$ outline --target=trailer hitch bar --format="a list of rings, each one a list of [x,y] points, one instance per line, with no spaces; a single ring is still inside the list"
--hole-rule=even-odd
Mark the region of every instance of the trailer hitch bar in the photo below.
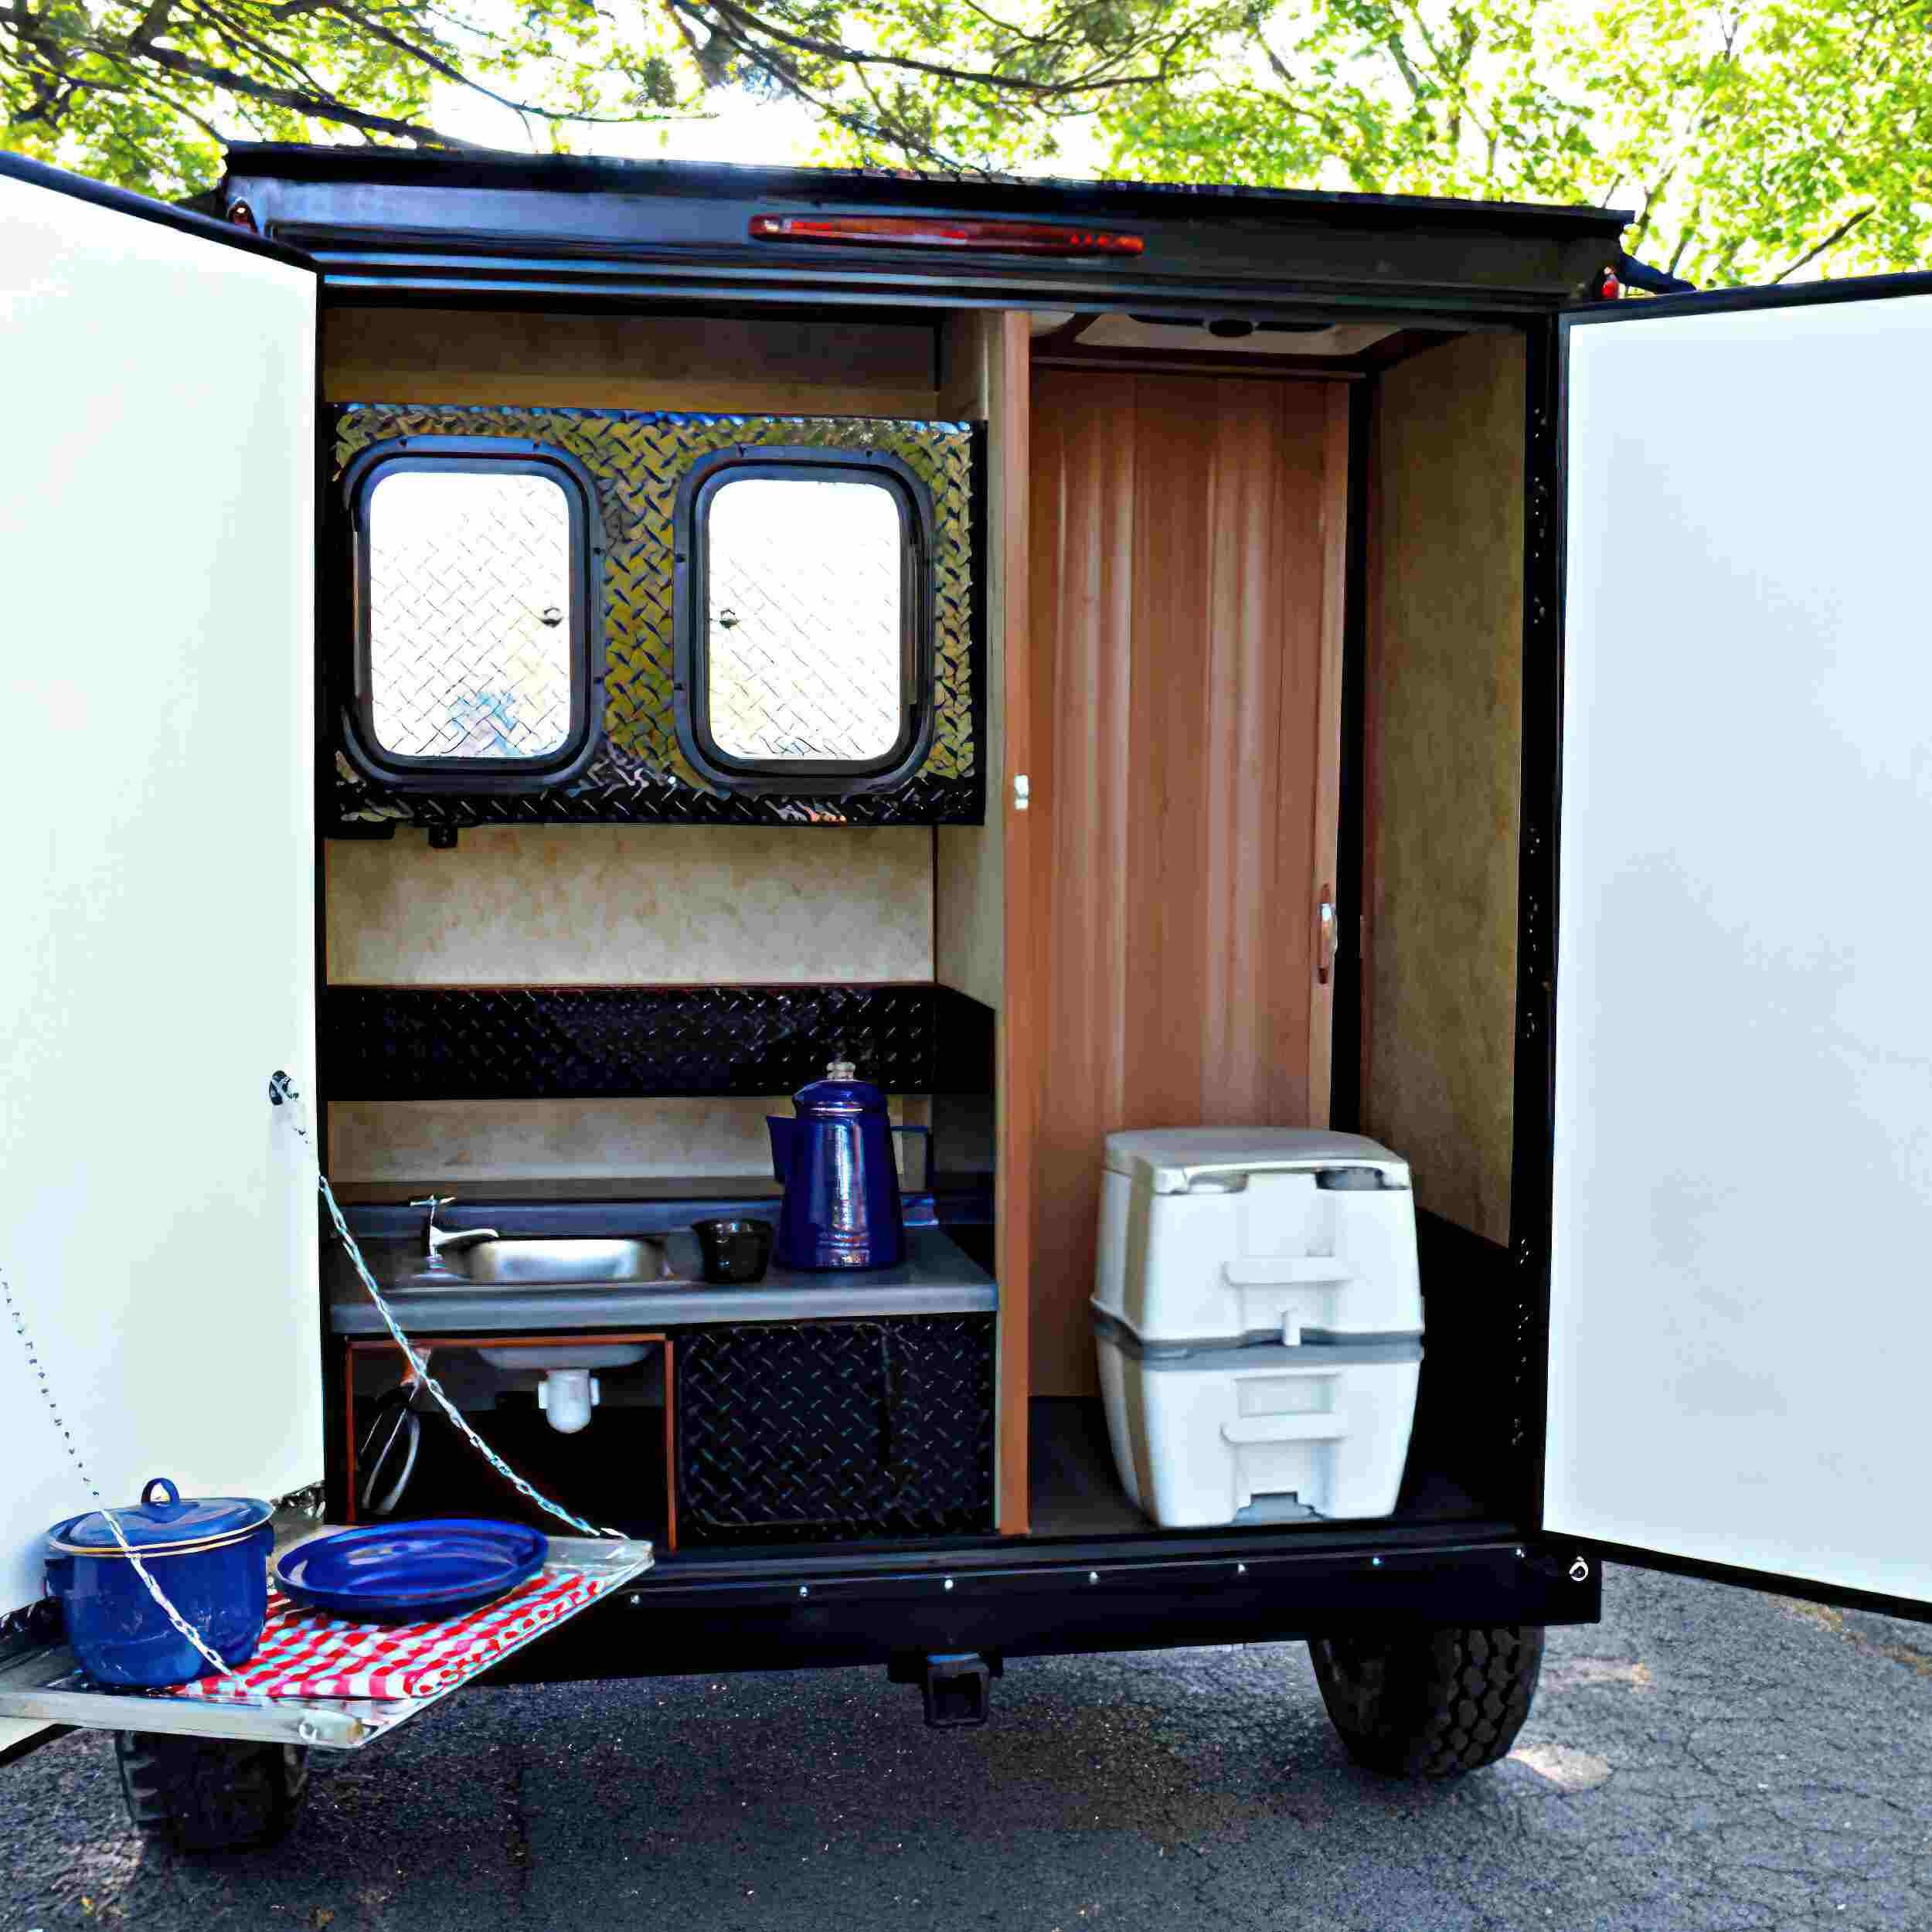
[[[975,1653],[937,1653],[894,1658],[889,1666],[889,1682],[917,1683],[921,1690],[926,1725],[934,1729],[978,1727],[988,1721],[991,1680],[1003,1673],[1002,1660]]]

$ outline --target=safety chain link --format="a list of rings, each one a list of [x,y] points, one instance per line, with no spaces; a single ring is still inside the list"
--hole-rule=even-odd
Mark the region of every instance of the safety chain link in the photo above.
[[[304,1105],[288,1075],[278,1070],[269,1081],[271,1102],[291,1107],[292,1128],[310,1151],[321,1198],[337,1233],[362,1285],[420,1385],[427,1390],[447,1418],[492,1467],[523,1497],[549,1514],[591,1538],[619,1538],[622,1533],[612,1529],[595,1527],[540,1494],[512,1469],[481,1439],[451,1402],[400,1326],[368,1267],[317,1158]]]
[[[83,1484],[112,1532],[121,1550],[175,1631],[189,1641],[216,1674],[238,1683],[244,1682],[175,1607],[129,1543],[113,1509],[106,1505],[65,1421],[3,1266],[0,1266],[0,1294],[61,1441]]]

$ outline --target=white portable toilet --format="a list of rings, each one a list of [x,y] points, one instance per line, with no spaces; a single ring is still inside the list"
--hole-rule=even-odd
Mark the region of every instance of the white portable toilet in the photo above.
[[[1162,1527],[1385,1516],[1395,1508],[1410,1433],[1422,1354],[1423,1315],[1409,1168],[1399,1155],[1363,1137],[1312,1129],[1189,1128],[1114,1133],[1107,1140],[1093,1316],[1110,1437],[1121,1481],[1138,1505]]]

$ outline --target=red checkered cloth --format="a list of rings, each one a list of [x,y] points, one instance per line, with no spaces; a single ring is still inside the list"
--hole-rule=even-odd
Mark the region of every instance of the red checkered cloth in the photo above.
[[[217,1699],[253,1696],[413,1699],[436,1695],[478,1674],[507,1648],[587,1605],[617,1580],[547,1566],[532,1579],[482,1608],[456,1619],[410,1624],[383,1624],[354,1621],[299,1606],[271,1587],[264,1635],[253,1658],[236,1672],[241,1683],[212,1674],[182,1687],[182,1694]]]

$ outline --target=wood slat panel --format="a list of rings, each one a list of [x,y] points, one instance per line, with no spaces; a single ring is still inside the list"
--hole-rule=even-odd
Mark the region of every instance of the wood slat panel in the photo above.
[[[1035,1163],[1032,1393],[1090,1393],[1096,1386],[1088,1320],[1102,1140],[1117,1128],[1201,1123],[1306,1124],[1325,1113],[1326,1057],[1318,1094],[1311,1092],[1313,1030],[1326,1009],[1313,995],[1315,893],[1333,869],[1335,750],[1342,546],[1335,532],[1345,505],[1345,403],[1338,444],[1328,386],[1271,380],[1042,371],[1033,385],[1033,799],[1050,856],[1049,910],[1036,947],[1036,1003],[1045,1024]]]

